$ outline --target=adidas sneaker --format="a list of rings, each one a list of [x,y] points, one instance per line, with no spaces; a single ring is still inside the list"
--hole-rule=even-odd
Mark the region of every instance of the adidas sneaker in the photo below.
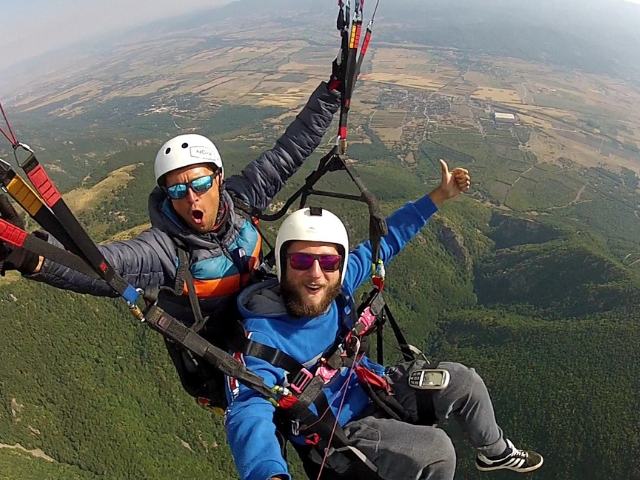
[[[525,473],[538,469],[543,463],[543,457],[539,454],[535,452],[517,449],[510,440],[505,439],[508,447],[504,454],[497,457],[487,457],[479,453],[476,458],[476,468],[481,471],[491,471],[503,469],[507,469],[518,472]]]

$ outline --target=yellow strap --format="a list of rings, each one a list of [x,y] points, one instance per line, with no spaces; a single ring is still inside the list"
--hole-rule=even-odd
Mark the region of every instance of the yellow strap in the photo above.
[[[356,37],[357,25],[355,22],[352,26],[352,31],[351,29],[349,48],[351,49],[356,48],[356,43],[355,45]]]
[[[31,186],[24,181],[20,176],[15,175],[6,187],[7,190],[12,196],[31,216],[35,216],[36,214],[43,205],[41,200]]]

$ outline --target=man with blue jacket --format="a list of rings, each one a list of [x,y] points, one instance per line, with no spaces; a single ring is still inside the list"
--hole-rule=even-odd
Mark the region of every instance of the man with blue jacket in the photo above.
[[[526,472],[539,468],[544,460],[537,453],[518,449],[505,437],[496,422],[492,404],[484,383],[474,370],[455,363],[439,363],[438,368],[447,372],[450,379],[446,387],[439,390],[416,390],[408,385],[408,373],[425,366],[422,360],[385,369],[364,355],[354,357],[352,366],[347,362],[331,369],[330,350],[346,352],[348,341],[344,324],[355,309],[352,299],[357,288],[370,278],[372,254],[369,242],[361,244],[349,253],[348,238],[345,227],[335,215],[323,209],[306,208],[294,212],[283,222],[277,237],[275,251],[278,279],[248,287],[238,298],[238,307],[244,319],[248,347],[235,354],[277,394],[276,399],[267,399],[232,378],[227,379],[228,408],[225,422],[228,440],[242,480],[290,479],[287,464],[281,452],[278,432],[282,432],[295,443],[316,445],[311,457],[336,474],[348,474],[351,464],[361,461],[371,468],[366,478],[451,480],[455,472],[455,452],[447,434],[423,420],[430,416],[421,410],[431,409],[437,421],[443,421],[451,415],[458,417],[468,432],[472,444],[478,451],[476,466],[481,471],[504,469]],[[450,172],[442,160],[442,184],[428,195],[397,210],[387,220],[389,232],[381,241],[380,257],[386,264],[414,237],[443,203],[470,187],[468,172],[460,168]],[[406,421],[390,418],[366,391],[364,383],[382,379],[382,384],[408,413]],[[276,428],[274,414],[294,407],[304,399],[312,415],[295,418],[287,417],[283,428]],[[319,427],[328,418],[335,419],[333,428],[324,430],[325,439]],[[328,442],[338,436],[339,429],[347,439],[341,445]],[[354,325],[345,325],[348,332]]]

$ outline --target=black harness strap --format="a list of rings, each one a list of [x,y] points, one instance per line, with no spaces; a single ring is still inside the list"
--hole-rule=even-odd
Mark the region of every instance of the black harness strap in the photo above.
[[[391,327],[402,354],[404,361],[410,361],[414,360],[418,351],[408,343],[404,335],[378,287],[374,287],[369,293],[363,296],[363,300],[361,304],[358,308],[358,315],[362,315],[365,308],[369,307],[372,314],[376,316],[379,320],[379,324],[376,329],[377,339],[377,363],[384,366],[384,359],[383,326],[388,322]]]
[[[387,304],[385,302],[384,309],[384,313],[386,318],[388,319],[395,336],[400,348],[402,354],[405,361],[411,361],[415,359],[417,351],[408,343],[397,322],[391,312]]]
[[[395,402],[401,411],[405,411],[391,396],[387,395],[384,402],[380,397],[382,392],[377,392],[370,384],[365,382],[361,382],[361,386],[372,400],[375,405],[383,411],[391,418],[399,421],[403,420],[404,415],[400,415],[396,410],[389,405],[391,401]]]
[[[318,411],[318,415],[314,414],[308,407],[303,405],[300,401],[290,408],[285,410],[286,414],[299,421],[299,430],[301,434],[319,435],[315,441],[324,443],[325,447],[341,448],[352,445],[344,431],[339,425],[330,407],[325,394],[320,390],[313,403]],[[331,438],[331,445],[328,444]]]
[[[296,375],[304,368],[302,364],[286,353],[280,350],[249,339],[245,338],[241,349],[242,355],[250,356],[261,359],[276,367],[281,368],[286,371],[292,376]]]
[[[180,265],[184,265],[181,274],[184,275],[184,281],[186,283],[189,300],[195,321],[191,328],[195,333],[199,332],[207,322],[208,318],[203,316],[195,288],[193,277],[189,268],[189,259],[185,252],[181,249],[178,249]]]
[[[278,368],[285,370],[288,374],[289,383],[297,387],[302,385],[302,390],[306,391],[308,384],[312,383],[312,376],[315,376],[306,367],[285,352],[273,347],[245,338],[240,346],[239,350],[243,355],[250,356],[261,359]],[[344,356],[339,353],[339,348],[342,342],[340,335],[336,340],[320,357],[315,367],[319,367],[325,365],[329,367],[333,370],[338,370],[343,367],[351,367],[353,364],[353,359],[347,356]]]
[[[376,343],[376,349],[377,363],[384,366],[384,342],[383,331],[385,331],[381,328],[377,330],[376,338],[377,342]]]
[[[190,269],[190,255],[189,250],[185,243],[175,237],[171,239],[176,246],[178,258],[178,265],[176,271],[176,276],[172,293],[179,297],[183,295],[185,283],[190,305],[194,316],[195,323],[190,328],[197,333],[203,328],[209,319],[208,315],[205,317],[202,312],[194,283],[193,276]],[[218,243],[224,255],[237,267],[239,272],[241,273],[241,267],[238,263],[237,259],[220,243]],[[242,278],[240,274],[240,283],[242,282]],[[243,288],[241,284],[239,290]]]
[[[180,241],[176,239],[171,239],[177,248],[178,264],[176,271],[173,293],[177,296],[181,296],[184,290],[184,286],[188,275],[190,275],[189,264],[189,257],[186,246]]]
[[[315,415],[309,408],[304,409],[296,403],[290,410],[292,415],[299,418],[300,425],[299,429],[301,433],[309,433],[307,438],[311,444],[316,444],[324,449],[331,449],[342,454],[353,462],[362,462],[371,470],[367,472],[367,476],[378,471],[378,469],[366,456],[363,452],[353,446],[346,434],[344,430],[339,424],[329,405],[326,395],[320,390],[314,403],[320,416]]]
[[[229,354],[207,341],[191,329],[172,317],[154,304],[147,309],[145,318],[148,325],[166,337],[197,355],[227,375],[236,379],[269,399],[273,399],[273,393],[260,376],[251,372],[241,363]]]

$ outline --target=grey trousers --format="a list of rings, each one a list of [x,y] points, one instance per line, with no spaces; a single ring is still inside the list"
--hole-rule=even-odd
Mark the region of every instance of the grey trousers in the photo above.
[[[434,426],[409,423],[387,418],[375,414],[351,422],[345,426],[345,431],[355,447],[362,451],[378,469],[378,476],[386,480],[453,480],[456,463],[455,451],[450,439],[444,431]],[[388,378],[393,385],[396,399],[409,411],[418,415],[421,403],[416,401],[416,396],[430,395],[438,422],[443,421],[454,415],[466,431],[473,446],[486,456],[500,455],[507,447],[502,431],[496,423],[493,407],[486,387],[482,379],[473,369],[457,363],[442,362],[437,366],[450,372],[450,382],[446,389],[437,391],[415,390],[407,385],[407,370],[423,366],[419,361],[414,364],[402,364],[389,369]],[[327,460],[327,466],[338,472],[344,472],[348,466],[348,461],[340,455],[333,454]]]

